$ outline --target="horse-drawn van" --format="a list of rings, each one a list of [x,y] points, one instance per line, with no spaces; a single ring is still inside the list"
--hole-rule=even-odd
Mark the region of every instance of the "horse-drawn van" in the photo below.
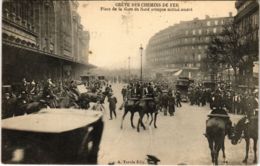
[[[103,130],[103,126],[102,113],[98,112],[87,112],[82,110],[70,109],[44,109],[38,113],[10,118],[2,120],[2,162],[9,164],[19,163],[24,164],[97,164],[97,159],[99,147]]]
[[[178,80],[177,78],[176,85],[176,91],[179,91],[181,95],[181,100],[184,101],[188,101],[188,93],[189,87],[192,82],[193,81],[187,78],[179,78]]]
[[[94,80],[96,77],[95,75],[81,75],[83,76],[79,76],[81,77],[81,81],[84,82],[86,82]]]
[[[208,89],[213,90],[211,91],[215,90],[215,89],[217,86],[216,82],[210,81],[203,81],[203,86]]]

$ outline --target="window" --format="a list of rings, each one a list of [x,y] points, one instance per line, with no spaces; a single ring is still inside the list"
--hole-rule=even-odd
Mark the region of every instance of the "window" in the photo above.
[[[207,26],[210,26],[211,25],[210,21],[207,21]]]
[[[185,34],[188,35],[188,30],[186,30]]]
[[[218,20],[215,20],[215,25],[218,25]]]
[[[201,46],[199,44],[198,49],[201,49]]]
[[[199,53],[198,58],[199,62],[201,59],[201,55]]]
[[[198,31],[201,36],[202,33],[202,29],[199,29]]]
[[[194,36],[196,34],[196,30],[193,30],[192,33]]]
[[[210,32],[210,29],[207,29],[207,34],[211,33]]]
[[[217,28],[213,28],[213,33],[217,33]]]

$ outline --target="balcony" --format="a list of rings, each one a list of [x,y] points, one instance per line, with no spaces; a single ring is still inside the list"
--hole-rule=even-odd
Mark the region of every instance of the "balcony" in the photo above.
[[[33,25],[26,20],[24,20],[19,16],[18,16],[14,13],[9,12],[7,9],[4,9],[3,13],[2,22],[3,26],[2,27],[3,40],[7,40],[10,42],[15,42],[29,47],[33,47],[37,48],[37,34]]]

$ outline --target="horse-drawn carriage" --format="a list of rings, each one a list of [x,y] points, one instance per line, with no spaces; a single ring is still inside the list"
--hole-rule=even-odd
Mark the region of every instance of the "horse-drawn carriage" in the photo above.
[[[103,128],[102,112],[87,112],[82,110],[68,109],[45,109],[38,113],[23,116],[19,116],[2,120],[2,162],[9,164],[19,163],[24,164],[97,164],[97,159]]]
[[[176,85],[176,91],[179,91],[181,95],[181,101],[183,101],[187,102],[188,100],[188,95],[189,87],[192,82],[194,82],[194,81],[189,79],[189,78],[182,77],[178,79],[177,78]]]
[[[212,90],[210,91],[214,91],[217,86],[216,82],[210,81],[203,81],[203,86],[206,88]]]

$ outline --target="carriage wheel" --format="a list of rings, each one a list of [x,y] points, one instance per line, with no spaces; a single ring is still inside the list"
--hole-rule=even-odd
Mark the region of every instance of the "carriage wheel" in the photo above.
[[[82,141],[78,155],[79,155],[79,161],[80,163],[84,163],[91,164],[92,159],[93,161],[94,153],[93,155],[94,144],[92,134],[93,127],[92,129],[91,127],[89,128],[88,129],[87,135],[86,133]]]

